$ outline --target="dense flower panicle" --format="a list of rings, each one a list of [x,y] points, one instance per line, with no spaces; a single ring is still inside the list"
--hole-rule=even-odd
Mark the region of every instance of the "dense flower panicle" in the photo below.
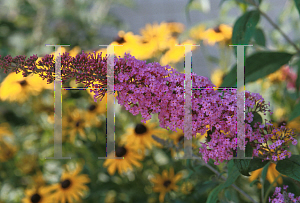
[[[281,194],[281,189],[280,187],[276,187],[272,198],[269,197],[269,202],[276,203],[285,203],[287,202],[300,203],[300,196],[298,197],[293,197],[296,196],[292,193],[287,193],[287,189],[288,187],[289,186],[285,185],[283,187],[283,191]]]
[[[191,73],[191,77],[193,90],[191,102],[192,122],[191,120],[192,135],[196,136],[197,133],[204,134],[210,129],[210,138],[205,141],[199,151],[206,162],[211,158],[215,160],[215,164],[232,158],[237,145],[241,148],[249,142],[254,149],[253,155],[262,157],[264,160],[273,159],[274,161],[283,159],[291,154],[286,151],[288,142],[292,141],[292,145],[298,142],[292,137],[293,132],[284,131],[285,127],[280,129],[276,129],[266,120],[264,125],[260,123],[252,124],[254,112],[259,112],[265,114],[268,112],[272,113],[269,108],[270,104],[266,104],[262,96],[257,93],[244,92],[245,96],[245,108],[246,112],[245,125],[245,142],[241,139],[237,139],[237,91],[234,89],[226,89],[221,92],[215,90],[215,86],[208,78]],[[156,62],[147,64],[146,61],[138,60],[129,54],[125,54],[123,58],[114,57],[114,88],[118,93],[117,99],[119,104],[123,106],[134,115],[141,113],[143,118],[142,123],[151,118],[151,114],[158,113],[158,117],[160,122],[160,127],[176,131],[177,128],[184,130],[185,80],[185,74],[181,73],[167,65],[163,66]],[[100,54],[87,54],[83,52],[74,58],[69,57],[67,53],[62,54],[62,82],[66,81],[67,78],[76,77],[76,81],[84,83],[86,87],[103,88],[90,90],[95,93],[93,100],[102,99],[106,92],[107,82],[106,76],[107,72],[107,56],[102,58]],[[53,57],[46,56],[45,59],[39,62],[39,66],[48,65],[47,76],[49,82],[54,80],[51,70],[54,71]],[[0,65],[4,64],[6,69],[15,59],[8,58],[0,61]],[[241,99],[243,94],[240,93],[238,97]],[[243,105],[238,108],[243,109]],[[188,139],[193,138],[189,135]]]

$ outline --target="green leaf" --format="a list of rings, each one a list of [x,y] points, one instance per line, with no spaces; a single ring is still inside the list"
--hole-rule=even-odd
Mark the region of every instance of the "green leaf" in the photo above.
[[[291,121],[299,116],[300,116],[300,101],[299,103],[295,105],[291,114],[289,118],[289,121]]]
[[[240,174],[238,169],[236,167],[232,160],[231,159],[228,163],[228,176],[225,182],[223,183],[222,183],[211,191],[206,202],[209,203],[216,203],[218,199],[218,194],[224,189],[228,187],[234,183]]]
[[[260,15],[259,11],[255,10],[253,10],[247,12],[240,17],[239,17],[235,23],[233,28],[232,39],[232,44],[237,45],[248,45],[252,36],[254,35],[255,29],[260,17]],[[235,56],[237,54],[236,47],[234,47],[235,52]],[[245,46],[245,50],[246,52],[246,48]]]
[[[266,45],[266,41],[264,33],[262,29],[258,28],[255,30],[254,37],[254,38],[257,44],[261,46],[265,46]]]
[[[260,180],[256,179],[254,180],[250,183],[250,187],[251,187],[255,184],[260,182],[258,181]]]
[[[251,159],[234,159],[234,163],[235,165],[238,169],[241,174],[245,176],[250,176],[249,172],[249,168]]]
[[[255,81],[260,78],[262,78],[278,70],[282,65],[287,64],[293,55],[285,52],[268,52],[262,51],[264,52],[257,52],[253,54],[245,59],[245,83],[247,83]],[[235,64],[231,70],[225,77],[221,86],[224,87],[236,87],[237,79],[236,81],[237,73],[237,65]]]
[[[260,114],[256,112],[253,112],[253,117],[254,115],[253,120],[250,124],[252,128],[255,124],[256,123],[260,122],[261,124],[262,122],[262,118]]]
[[[263,167],[270,162],[268,161],[263,161],[262,163],[262,159],[255,157],[252,159],[251,158],[250,164],[248,170],[248,172],[250,172],[254,171]]]
[[[265,182],[266,177],[270,163],[270,161],[268,164],[264,166],[262,173],[262,176],[261,177],[263,182]]]
[[[298,181],[300,181],[300,155],[293,155],[289,158],[287,158],[283,160],[278,161],[276,166],[276,170],[281,173],[294,179]]]
[[[245,157],[252,157],[253,153],[253,148],[250,143],[249,141],[246,145],[245,150]]]
[[[295,4],[299,14],[300,16],[300,0],[294,0]]]

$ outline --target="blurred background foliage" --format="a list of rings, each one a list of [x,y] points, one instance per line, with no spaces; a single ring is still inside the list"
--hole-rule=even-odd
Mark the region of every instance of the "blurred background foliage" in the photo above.
[[[58,194],[62,191],[68,202],[103,202],[107,203],[118,202],[173,202],[177,203],[190,202],[212,202],[210,195],[217,186],[224,182],[219,176],[230,177],[230,165],[225,163],[215,166],[212,160],[206,165],[198,160],[177,160],[173,157],[183,155],[183,135],[181,131],[173,132],[159,128],[157,115],[153,116],[150,123],[141,125],[141,115],[134,116],[116,103],[115,131],[116,139],[116,153],[124,156],[129,153],[137,154],[119,162],[115,160],[108,161],[96,159],[105,156],[106,136],[106,98],[95,103],[89,90],[62,90],[63,112],[63,155],[73,158],[69,160],[44,160],[53,155],[53,131],[54,111],[53,84],[48,85],[34,75],[23,79],[20,75],[13,74],[7,75],[0,71],[0,144],[0,201],[7,202],[44,203],[46,198],[51,202],[65,202]],[[121,56],[128,51],[139,59],[171,66],[183,73],[184,48],[173,45],[189,43],[202,45],[198,48],[204,53],[205,59],[214,66],[210,79],[216,86],[221,87],[235,62],[234,50],[228,46],[233,41],[235,21],[254,7],[241,0],[220,2],[221,16],[218,22],[200,22],[192,27],[176,22],[146,22],[139,33],[133,33],[124,29],[123,21],[111,13],[110,8],[117,4],[134,8],[134,1],[91,1],[69,0],[64,1],[4,0],[0,2],[0,55],[31,55],[36,54],[40,57],[50,52],[46,44],[71,44],[64,50],[75,56],[83,50],[87,52],[106,53],[106,49],[99,49],[98,44],[116,44],[124,46],[115,48],[116,55]],[[259,93],[270,103],[274,113],[270,118],[274,121],[274,125],[280,126],[283,122],[300,133],[299,117],[289,120],[291,114],[299,101],[297,91],[300,86],[298,63],[286,63],[277,70],[246,85],[246,90]],[[261,192],[267,197],[274,191],[274,185],[289,185],[289,190],[300,196],[298,183],[279,173],[273,163],[265,167],[268,174],[262,175],[262,169],[252,172],[250,177],[239,175],[234,185],[253,198],[253,202],[263,202]],[[247,56],[259,51],[272,51],[294,52],[293,46],[282,39],[282,35],[275,29],[267,31],[258,23],[247,43],[255,45],[248,48]],[[276,24],[286,32],[294,31],[294,43],[299,45],[296,28],[299,28],[299,17],[294,2],[290,1],[280,15]],[[233,187],[227,187],[216,195],[221,202],[252,202]],[[188,17],[189,11],[210,12],[209,1],[188,1],[184,10]],[[101,29],[104,25],[113,27],[119,30],[118,35],[109,38],[101,36]],[[241,16],[223,19],[232,7],[240,8]],[[206,134],[193,139],[194,154],[198,154],[199,142],[205,140]],[[215,46],[219,55],[212,55],[206,51],[210,46]],[[83,87],[71,80],[63,87]],[[268,10],[270,3],[261,1],[260,9]],[[299,144],[291,148],[292,154],[299,154]],[[148,133],[156,134],[162,144],[154,140]],[[77,174],[71,174],[73,170],[88,176],[89,180]],[[118,169],[124,169],[127,173],[119,173]],[[78,183],[79,187],[74,187],[73,181]],[[59,182],[59,190],[53,187]],[[168,145],[161,140],[169,141]]]

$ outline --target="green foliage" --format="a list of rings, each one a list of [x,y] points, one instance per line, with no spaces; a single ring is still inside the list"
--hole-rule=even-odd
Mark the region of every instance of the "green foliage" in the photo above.
[[[256,52],[250,56],[245,59],[245,83],[247,83],[255,81],[268,75],[278,70],[282,65],[287,64],[293,55],[285,52],[269,52],[263,51],[265,52]],[[224,87],[233,87],[236,85],[237,65],[235,64],[231,70],[225,77],[221,86]]]
[[[299,13],[300,16],[300,0],[294,0],[296,7]]]
[[[293,155],[289,158],[287,158],[283,160],[278,161],[276,166],[276,170],[281,173],[294,179],[298,181],[300,181],[300,155]]]
[[[254,37],[254,38],[257,44],[261,46],[266,46],[266,41],[264,33],[262,29],[258,28],[255,30]]]
[[[257,24],[260,18],[260,14],[259,11],[255,10],[253,10],[247,12],[240,17],[239,17],[235,23],[233,28],[232,39],[232,44],[235,45],[248,45],[250,41],[250,40],[254,34],[256,27]],[[235,52],[235,56],[237,53],[236,49],[238,48],[234,47]],[[245,53],[246,51],[246,46],[245,48]]]
[[[263,167],[270,162],[268,161],[262,161],[262,159],[255,157],[252,159],[251,158],[250,164],[248,170],[248,172],[250,172],[254,171]]]
[[[289,118],[289,121],[291,121],[299,116],[300,116],[300,101],[299,103],[295,105],[293,111],[292,110],[291,114]]]
[[[262,182],[265,182],[266,177],[270,163],[270,162],[264,166],[262,173]]]
[[[230,160],[228,163],[228,176],[225,182],[223,183],[222,183],[211,191],[206,202],[209,203],[216,203],[218,200],[218,194],[224,189],[228,187],[234,183],[240,174],[238,169],[233,162],[233,160]]]

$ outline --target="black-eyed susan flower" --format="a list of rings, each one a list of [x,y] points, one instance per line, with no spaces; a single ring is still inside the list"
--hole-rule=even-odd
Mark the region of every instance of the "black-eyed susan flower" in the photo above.
[[[54,201],[52,198],[51,190],[53,190],[49,187],[36,187],[29,189],[25,190],[25,194],[26,196],[22,199],[22,203],[53,203]]]
[[[276,169],[276,164],[272,163],[270,163],[268,169],[267,173],[266,178],[269,182],[270,184],[274,182],[274,181],[280,174]],[[260,177],[262,172],[263,168],[259,168],[261,169],[256,170],[252,172],[251,171],[251,176],[249,177],[249,181],[251,182],[255,180]],[[276,186],[278,182],[279,185],[283,183],[283,181],[282,177],[280,177],[277,179],[277,183],[275,183],[274,186]],[[261,184],[259,182],[257,186],[259,188],[261,188]],[[283,176],[285,175],[281,175]]]
[[[174,41],[174,44],[170,45],[170,49],[161,57],[160,62],[161,65],[166,65],[172,63],[176,63],[180,61],[184,58],[185,53],[184,50],[184,46],[177,46],[175,45],[179,43],[176,41]],[[190,40],[187,40],[181,43],[182,45],[187,44],[194,44],[194,42]],[[191,48],[192,51],[196,49],[195,48],[197,47],[193,46]]]
[[[21,159],[16,163],[18,164],[16,164],[19,169],[25,174],[27,174],[33,171],[37,166],[37,156],[33,154],[25,154],[27,155],[23,155]]]
[[[211,75],[211,80],[213,84],[217,87],[220,87],[222,83],[225,76],[225,71],[221,69],[216,69],[216,71],[215,69]]]
[[[84,174],[78,174],[81,172],[82,168],[81,166],[77,165],[76,169],[72,172],[68,171],[64,171],[61,177],[61,182],[49,187],[53,190],[55,190],[53,194],[53,198],[54,202],[65,203],[67,202],[70,203],[76,202],[73,200],[80,201],[83,196],[84,198],[84,191],[88,191],[88,187],[84,184],[86,184],[90,182],[88,175]]]
[[[138,167],[142,167],[142,165],[139,161],[143,159],[143,156],[137,152],[137,148],[134,146],[129,144],[125,144],[127,145],[120,146],[116,148],[115,153],[115,157],[124,157],[124,159],[106,159],[103,165],[105,167],[107,167],[108,172],[110,175],[114,175],[116,171],[117,169],[118,171],[118,173],[121,174],[129,170],[133,170],[132,164]],[[108,155],[111,156],[111,155],[112,154]]]
[[[153,144],[154,145],[159,146],[162,146],[152,138],[152,134],[153,135],[160,137],[164,137],[164,136],[167,132],[166,130],[161,128],[157,128],[157,124],[155,123],[151,123],[149,119],[146,123],[147,124],[142,123],[138,123],[134,128],[128,128],[126,134],[122,135],[122,139],[121,143],[128,143],[136,146],[144,152],[145,148],[152,149]]]
[[[3,140],[4,137],[12,137],[13,134],[12,133],[10,130],[10,126],[9,123],[1,123],[0,126],[0,140]]]
[[[167,170],[163,170],[162,175],[158,174],[155,174],[155,177],[149,180],[155,184],[153,188],[154,193],[155,192],[159,192],[160,193],[159,198],[159,200],[161,203],[165,201],[164,200],[166,193],[171,191],[172,190],[176,191],[178,190],[178,186],[175,184],[182,178],[182,174],[180,173],[174,175],[174,169],[171,167],[169,172],[169,174]]]
[[[17,151],[17,147],[11,144],[4,141],[0,141],[0,160],[1,162],[5,162],[10,159],[14,157]]]
[[[226,42],[230,40],[232,36],[232,27],[229,26],[224,24],[221,24],[221,25],[214,27],[216,28],[211,28],[207,30],[203,33],[203,38],[209,45],[213,45],[217,42]]]
[[[190,194],[192,192],[193,188],[194,188],[192,183],[189,181],[185,182],[181,185],[181,189],[180,187],[182,193],[186,195]]]
[[[151,45],[151,44],[155,45],[154,47],[150,46],[148,46],[155,49],[152,51],[160,50],[158,51],[162,51],[166,49],[170,46],[169,41],[172,37],[172,33],[168,26],[169,25],[165,22],[163,22],[159,24],[158,23],[148,24],[146,24],[145,28],[141,29],[142,40],[144,44],[148,44]]]
[[[204,26],[206,25],[201,24],[200,25],[194,26],[194,27],[190,29],[189,34],[192,39],[201,40],[204,38],[204,32],[206,27]]]
[[[43,87],[41,84],[41,80],[39,76],[35,74],[35,75],[32,74],[26,77],[23,77],[22,73],[20,71],[17,75],[15,72],[11,72],[13,73],[8,74],[1,84],[0,89],[0,99],[4,101],[6,100],[10,102],[17,102],[22,103],[26,101],[30,95],[37,95],[42,91]]]
[[[37,171],[35,175],[33,177],[32,175],[32,180],[34,184],[32,185],[35,185],[37,187],[45,186],[45,184],[46,184],[44,179],[43,174],[41,171]]]
[[[83,111],[78,109],[73,110],[75,111],[69,111],[68,115],[66,120],[63,119],[63,127],[66,127],[62,130],[66,130],[64,132],[67,134],[69,134],[70,142],[73,143],[75,142],[76,135],[79,134],[82,138],[86,139],[86,135],[84,130],[86,126],[85,115]]]
[[[182,23],[176,22],[167,22],[167,26],[171,33],[172,37],[176,37],[181,33],[183,32],[185,27],[184,26]]]

